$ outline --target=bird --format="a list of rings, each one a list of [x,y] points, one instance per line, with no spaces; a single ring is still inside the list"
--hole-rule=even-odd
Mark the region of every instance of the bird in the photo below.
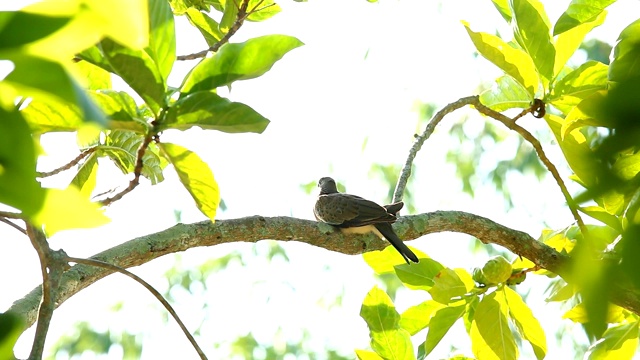
[[[319,180],[318,185],[320,192],[314,207],[314,214],[317,220],[340,228],[345,233],[353,233],[364,234],[372,232],[379,237],[387,240],[400,254],[409,265],[411,261],[418,264],[419,259],[394,232],[391,224],[397,220],[397,214],[405,203],[399,202],[382,206],[374,202],[355,195],[338,192],[336,183],[331,177],[324,177]]]

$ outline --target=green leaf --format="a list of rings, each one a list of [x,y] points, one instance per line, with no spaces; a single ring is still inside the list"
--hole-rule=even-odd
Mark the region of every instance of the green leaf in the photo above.
[[[614,229],[619,233],[623,232],[622,224],[620,218],[610,213],[605,209],[601,207],[597,206],[588,206],[584,207],[580,207],[577,209],[589,216],[602,222],[610,227]]]
[[[99,156],[108,156],[123,173],[126,174],[134,172],[135,167],[137,160],[138,149],[144,140],[143,136],[130,131],[120,130],[113,130],[107,136],[104,145],[99,145],[96,154]],[[162,170],[164,166],[158,155],[157,149],[154,151],[156,145],[150,144],[143,157],[143,166],[141,174],[150,180],[153,185],[163,181],[164,179]]]
[[[78,78],[85,81],[85,86],[87,90],[94,90],[109,89],[112,87],[111,80],[111,76],[109,72],[89,62],[85,61],[79,61],[74,63],[74,68],[79,75]],[[93,49],[97,49],[94,46]]]
[[[475,314],[475,312],[479,303],[479,295],[475,294],[468,298],[467,297],[467,302],[465,314],[464,312],[463,317],[465,328],[468,334],[470,334],[472,324]]]
[[[577,323],[585,323],[589,322],[589,318],[585,304],[582,302],[572,308],[563,314],[562,319],[569,319]],[[624,309],[618,306],[610,304],[606,310],[606,323],[618,323],[624,320]]]
[[[17,341],[24,329],[24,324],[21,318],[17,315],[13,313],[0,313],[0,359],[14,359],[13,349]]]
[[[609,67],[609,80],[619,82],[640,76],[640,64],[637,59],[640,58],[640,19],[638,19],[624,29],[620,34],[617,42],[613,50],[613,58]]]
[[[466,305],[460,305],[462,306],[446,307],[438,310],[431,319],[425,343],[425,354],[428,355],[438,344],[453,325],[466,311]]]
[[[496,82],[491,89],[486,90],[480,94],[480,100],[482,104],[496,111],[502,111],[513,108],[528,108],[533,100],[533,98],[522,85],[509,75],[504,75],[496,80]]]
[[[408,266],[400,266],[396,267],[396,273],[398,277],[403,283],[406,286],[411,289],[429,290],[434,284],[435,277],[437,276],[443,268],[445,267],[438,262],[429,258],[421,258],[419,263]]]
[[[397,271],[397,266],[403,268],[407,265],[405,260],[392,246],[388,246],[381,251],[370,251],[363,254],[363,258],[368,265],[373,269],[375,273],[379,275],[387,273],[393,273]],[[428,258],[428,255],[419,250],[408,246],[416,255],[419,259]],[[316,182],[313,182],[313,186],[316,187]]]
[[[171,106],[165,120],[159,124],[158,130],[173,129],[185,130],[194,126],[231,133],[251,132],[258,133],[262,133],[270,122],[250,107],[244,104],[236,102],[232,102],[215,94],[214,92],[203,91],[194,93],[179,100]]]
[[[358,360],[384,360],[383,358],[376,353],[372,351],[366,350],[355,350],[356,356]]]
[[[215,217],[218,206],[220,202],[220,195],[218,185],[208,165],[200,159],[198,155],[178,145],[167,143],[161,143],[160,148],[169,162],[173,165],[182,183],[192,196],[201,212],[209,218],[212,222],[215,221]]]
[[[145,133],[149,126],[143,117],[139,112],[134,99],[128,93],[121,91],[104,90],[91,93],[93,99],[100,107],[104,112],[109,122],[109,128],[112,129],[128,130],[140,133]]]
[[[223,9],[223,16],[220,22],[219,28],[220,32],[226,34],[236,21],[237,19],[238,9],[239,8],[235,5],[240,3],[232,0],[220,0],[220,4],[222,5]]]
[[[209,47],[220,41],[224,35],[224,34],[220,32],[218,22],[217,22],[206,14],[199,11],[193,8],[189,8],[186,12],[187,17],[190,23],[196,27],[200,32],[203,36]]]
[[[0,15],[0,53],[4,57],[11,51],[23,51],[22,47],[50,36],[64,28],[72,21],[75,14],[71,13],[53,16],[46,14],[33,13],[22,11],[2,11]]]
[[[471,39],[479,53],[488,60],[500,68],[526,88],[531,97],[534,96],[538,87],[539,79],[533,61],[529,55],[523,51],[512,47],[501,39],[496,36],[489,34],[480,32],[476,33],[471,30],[468,23],[464,22],[463,23]]]
[[[32,100],[21,112],[28,124],[34,134],[41,134],[49,132],[70,132],[78,130],[82,126],[83,122],[76,106],[72,106],[67,103],[56,101],[48,101]]]
[[[44,203],[41,210],[33,217],[33,222],[38,225],[43,227],[47,236],[51,236],[56,233],[63,230],[98,227],[109,222],[111,220],[104,215],[104,210],[100,208],[99,204],[91,202],[88,197],[84,196],[78,189],[73,186],[69,186],[65,190],[53,189],[47,189]]]
[[[248,17],[247,20],[257,22],[266,20],[274,16],[283,10],[272,0],[250,0],[248,8],[251,12],[253,10]]]
[[[555,106],[558,103],[562,103],[557,107],[562,108],[562,104],[567,102],[566,98],[570,98],[570,103],[578,103],[600,90],[605,90],[607,87],[608,66],[599,62],[593,61],[587,61],[576,69],[570,72],[557,82],[554,85],[551,96],[546,101]]]
[[[108,61],[114,73],[120,76],[145,102],[151,109],[154,114],[158,113],[160,108],[164,106],[165,82],[154,60],[146,51],[129,49],[117,43],[110,39],[103,39],[100,45],[105,57]]]
[[[90,198],[92,193],[95,188],[97,180],[97,171],[98,167],[97,160],[97,156],[94,152],[87,157],[82,164],[79,165],[79,168],[77,173],[72,180],[71,184],[80,190],[81,195],[87,198]]]
[[[583,100],[568,113],[561,127],[561,136],[564,138],[570,133],[583,126],[604,126],[608,125],[601,122],[601,117],[599,116],[601,107],[606,97],[606,90],[594,91],[590,96],[589,96]]]
[[[543,359],[546,355],[547,349],[546,338],[543,330],[538,320],[533,315],[530,309],[522,299],[519,294],[510,288],[505,286],[503,289],[510,315],[517,327],[522,337],[530,343],[538,360]]]
[[[16,111],[7,112],[0,106],[0,154],[0,202],[20,210],[27,216],[31,216],[40,210],[44,202],[45,194],[36,178],[36,155],[34,143],[29,128],[21,114]]]
[[[400,317],[388,295],[378,287],[374,287],[366,296],[361,307],[360,315],[366,322],[370,331],[371,347],[377,354],[386,359],[415,359],[409,334],[406,330],[402,329],[399,325]]]
[[[565,32],[591,21],[603,13],[605,8],[615,2],[617,0],[572,0],[567,10],[563,13],[555,24],[553,32],[554,36]]]
[[[222,46],[216,54],[203,60],[191,70],[181,87],[182,96],[204,90],[213,90],[221,86],[229,86],[235,81],[256,78],[269,71],[274,64],[290,51],[304,44],[294,37],[283,35],[268,35],[251,39],[243,43],[233,44],[229,43]]]
[[[575,286],[571,284],[566,283],[565,281],[560,279],[560,280],[555,282],[550,286],[551,292],[549,296],[545,301],[549,302],[554,301],[565,301],[569,299],[574,296],[577,290]]]
[[[606,17],[606,11],[604,11],[594,18],[594,19],[577,26],[557,36],[555,45],[556,55],[554,66],[554,75],[557,75],[562,69],[570,58],[583,42],[585,36],[594,28],[602,24]]]
[[[597,180],[597,176],[599,169],[595,163],[591,160],[593,156],[585,137],[580,131],[572,131],[563,137],[561,133],[562,124],[564,123],[563,119],[557,116],[547,113],[545,118],[555,137],[568,163],[580,182],[588,188],[596,184]]]
[[[488,295],[485,295],[476,308],[470,332],[473,353],[479,359],[490,359],[509,360],[518,358],[518,350],[513,335],[510,330],[507,318],[507,314],[508,308],[502,291],[498,290]]]
[[[437,311],[445,307],[445,305],[433,300],[427,300],[419,304],[411,307],[401,314],[400,325],[403,329],[408,331],[410,335],[414,335],[428,326],[433,315]]]
[[[604,333],[602,339],[592,345],[589,349],[589,360],[609,360],[632,359],[636,353],[639,344],[638,337],[638,322],[632,322],[614,326],[607,329]]]
[[[103,126],[107,125],[104,116],[97,106],[90,100],[84,91],[63,66],[59,63],[44,59],[30,56],[22,56],[14,60],[15,69],[2,81],[2,84],[11,86],[21,97],[33,97],[34,100],[50,102],[55,101],[78,107],[83,121],[91,121]],[[15,98],[6,98],[5,100],[13,102]]]
[[[510,23],[513,17],[513,15],[510,7],[509,6],[509,1],[507,0],[492,0],[492,2],[503,18],[507,23]]]
[[[448,268],[444,268],[434,277],[434,284],[432,288],[428,290],[434,300],[443,304],[448,304],[453,297],[465,295],[471,288],[460,277],[454,270]],[[473,280],[471,280],[471,287],[473,287]]]
[[[543,6],[538,0],[511,0],[511,4],[515,22],[514,34],[515,38],[522,47],[531,57],[540,75],[549,80],[553,79],[554,61],[556,55],[555,50],[550,33],[550,24]]]
[[[162,77],[166,88],[167,80],[176,58],[176,43],[174,19],[170,6],[166,0],[149,0],[149,46],[144,50],[150,55],[157,67],[158,71]]]

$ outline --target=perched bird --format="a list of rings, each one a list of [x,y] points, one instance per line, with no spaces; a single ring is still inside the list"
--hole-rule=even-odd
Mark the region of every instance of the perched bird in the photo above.
[[[393,231],[391,224],[397,220],[396,213],[404,206],[402,202],[382,206],[358,196],[338,192],[335,181],[329,177],[324,177],[319,180],[320,193],[314,207],[314,214],[317,220],[340,228],[343,232],[362,234],[372,232],[381,238],[386,239],[403,257],[408,264],[412,261],[418,263],[418,258]]]

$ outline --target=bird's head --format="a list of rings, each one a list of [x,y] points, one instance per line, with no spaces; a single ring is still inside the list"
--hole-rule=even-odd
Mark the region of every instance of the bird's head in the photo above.
[[[335,182],[332,178],[328,177],[324,177],[319,180],[318,185],[318,186],[321,190],[320,189],[320,194],[329,194],[336,193],[338,192],[337,187]]]

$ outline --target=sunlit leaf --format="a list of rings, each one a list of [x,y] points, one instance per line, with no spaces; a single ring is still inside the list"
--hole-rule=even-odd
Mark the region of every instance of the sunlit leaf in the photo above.
[[[135,100],[127,92],[108,90],[101,90],[90,94],[92,98],[100,107],[104,112],[108,120],[110,130],[111,129],[129,130],[144,134],[149,126],[139,113]]]
[[[11,313],[0,313],[0,359],[13,359],[14,358],[13,348],[24,329],[24,324],[22,319],[17,314]]]
[[[557,21],[554,27],[553,34],[556,35],[563,33],[581,25],[591,21],[602,13],[606,7],[615,2],[617,0],[572,0],[569,6]]]
[[[155,1],[141,0],[112,0],[108,1],[96,0],[86,0],[82,3],[89,8],[103,24],[103,30],[106,36],[129,48],[141,50],[148,45],[154,34],[150,37],[148,31],[149,23],[148,12],[149,2],[153,3]]]
[[[69,186],[65,190],[53,189],[47,189],[44,203],[41,210],[33,217],[34,223],[43,227],[46,234],[50,236],[62,230],[99,227],[111,221],[104,214],[104,210],[100,208],[99,204],[91,202],[88,197],[83,196],[75,186]]]
[[[507,23],[510,23],[513,17],[513,15],[509,6],[509,1],[507,0],[492,0],[492,2],[503,18]]]
[[[186,12],[187,17],[190,23],[196,27],[200,32],[203,36],[208,45],[211,46],[219,41],[225,35],[220,32],[218,22],[213,19],[206,14],[193,8],[189,8]]]
[[[454,270],[447,268],[443,268],[434,278],[434,284],[432,288],[428,290],[434,300],[447,305],[453,297],[465,295],[469,291],[468,284],[466,284]],[[471,281],[471,287],[474,287],[473,281]]]
[[[83,121],[76,107],[60,101],[48,101],[32,100],[21,112],[34,134],[40,134],[50,132],[70,132],[78,130],[82,125]]]
[[[512,108],[528,108],[533,100],[533,98],[522,85],[509,75],[505,75],[497,79],[496,82],[492,88],[485,91],[480,94],[480,100],[482,104],[494,110],[500,112]]]
[[[485,295],[476,308],[470,332],[473,353],[479,359],[496,359],[501,360],[514,359],[518,359],[518,349],[508,324],[507,315],[508,308],[505,300],[503,291],[498,290],[488,295]]]
[[[374,287],[366,296],[361,307],[360,315],[366,322],[370,331],[371,347],[377,354],[386,359],[390,358],[397,359],[414,359],[413,351],[409,333],[399,326],[400,316],[388,295],[378,287]]]
[[[571,309],[564,313],[562,317],[564,319],[569,319],[577,323],[585,323],[589,322],[589,317],[584,303],[580,303]],[[624,309],[616,305],[611,304],[608,306],[608,310],[606,314],[606,323],[616,323],[620,322],[624,320]]]
[[[546,338],[543,330],[539,322],[534,316],[530,309],[523,300],[520,295],[510,288],[506,286],[503,289],[508,307],[510,316],[514,321],[522,337],[530,343],[538,360],[542,359],[545,357],[547,350]]]
[[[170,7],[166,0],[149,0],[149,45],[144,50],[150,55],[163,79],[165,84],[172,69],[176,56],[176,39],[175,32],[174,17]]]
[[[602,90],[593,93],[582,101],[568,113],[561,128],[561,134],[563,139],[570,133],[576,129],[583,126],[603,126],[602,120],[599,116],[599,110],[603,102],[607,92]]]
[[[251,39],[242,43],[230,43],[223,45],[214,56],[205,59],[195,66],[187,76],[180,90],[183,95],[205,90],[213,90],[221,86],[227,86],[238,80],[245,80],[258,77],[269,71],[274,64],[290,51],[304,44],[294,37],[283,35],[268,35]]]
[[[217,209],[220,202],[220,194],[218,186],[208,165],[200,159],[198,155],[178,145],[167,143],[161,143],[160,148],[170,162],[174,167],[182,183],[192,196],[201,212],[207,216],[213,223]]]
[[[248,8],[251,12],[252,11],[246,20],[253,21],[263,21],[268,19],[278,14],[282,10],[279,5],[272,0],[250,0]]]
[[[620,34],[612,53],[612,60],[609,67],[609,80],[619,82],[640,76],[640,64],[637,59],[640,58],[640,18],[625,28]]]
[[[372,351],[366,350],[355,350],[356,356],[358,360],[384,360],[381,356],[376,353]]]
[[[380,251],[370,251],[363,254],[363,258],[368,265],[373,269],[375,273],[379,275],[387,273],[392,273],[397,271],[396,266],[400,266],[400,269],[404,269],[407,264],[403,257],[391,245]],[[408,247],[417,255],[419,259],[428,258],[428,255],[418,249],[412,247]],[[316,187],[317,182],[313,182],[313,186]]]
[[[460,305],[462,306],[446,307],[441,309],[436,312],[431,319],[425,343],[425,354],[428,355],[438,344],[453,325],[464,313],[466,309],[466,305]]]
[[[110,89],[112,86],[110,73],[95,65],[86,61],[75,62],[72,69],[77,78],[81,81],[83,86],[88,90],[93,90]]]
[[[232,133],[251,132],[262,133],[270,122],[250,107],[244,104],[237,102],[232,102],[225,98],[219,96],[213,92],[205,91],[200,91],[192,94],[179,100],[171,106],[165,120],[159,124],[159,129],[162,130],[170,128],[184,130],[196,126],[205,129],[209,129]]]
[[[142,135],[129,131],[115,130],[110,132],[106,138],[104,145],[98,146],[96,153],[99,156],[108,156],[121,171],[125,174],[134,172],[137,160],[138,150],[144,139]],[[143,157],[143,166],[141,174],[150,180],[153,185],[163,181],[164,178],[162,170],[164,166],[159,157],[157,151],[154,151],[155,145],[150,144]]]
[[[463,22],[467,32],[479,53],[488,60],[500,68],[522,85],[533,98],[538,87],[539,79],[533,62],[530,56],[522,50],[514,48],[498,37],[490,34],[479,32],[473,32],[469,27],[468,23]]]
[[[429,258],[421,258],[420,262],[416,264],[412,264],[409,266],[396,266],[396,273],[398,277],[404,285],[411,289],[429,290],[434,284],[435,278],[443,268],[445,267],[438,262]]]
[[[634,322],[617,325],[609,328],[604,332],[603,337],[589,348],[588,355],[588,360],[609,360],[632,359],[637,352],[638,344],[638,322]]]
[[[554,66],[554,75],[557,75],[582,43],[586,35],[594,28],[602,24],[606,17],[606,11],[604,11],[595,18],[564,32],[557,36],[555,45],[556,51],[556,56]],[[556,22],[556,27],[559,25]]]
[[[560,99],[565,96],[571,96],[581,99],[585,99],[596,91],[606,89],[607,85],[608,66],[599,62],[593,61],[587,61],[576,69],[567,74],[554,85],[552,95],[548,100],[552,105],[555,100]]]
[[[514,17],[514,34],[516,39],[520,45],[531,57],[539,73],[549,81],[553,78],[555,50],[550,34],[550,24],[543,6],[538,0],[512,0],[510,3]]]
[[[551,289],[551,292],[549,296],[545,301],[549,302],[554,301],[565,301],[569,299],[574,296],[577,290],[575,286],[571,284],[569,284],[562,280],[553,282]]]
[[[403,329],[407,330],[411,335],[414,335],[428,326],[433,315],[437,311],[445,307],[445,305],[433,300],[427,300],[419,304],[411,307],[401,314],[400,325]]]
[[[77,174],[74,177],[71,182],[80,192],[83,197],[90,198],[94,189],[96,185],[97,179],[97,170],[98,166],[97,161],[97,157],[95,153],[91,153],[82,163],[79,167]]]

